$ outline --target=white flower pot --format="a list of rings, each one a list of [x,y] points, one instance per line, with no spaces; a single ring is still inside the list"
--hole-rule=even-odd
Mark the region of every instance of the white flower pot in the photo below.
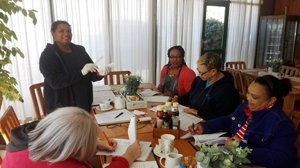
[[[272,75],[276,77],[278,77],[278,74],[280,73],[276,72],[272,72]]]

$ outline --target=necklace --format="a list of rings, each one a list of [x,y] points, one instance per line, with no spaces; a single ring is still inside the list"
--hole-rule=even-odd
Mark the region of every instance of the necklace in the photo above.
[[[175,74],[171,75],[170,72],[171,66],[168,70],[168,74],[170,77],[174,77],[178,74],[181,69],[181,67],[179,68]]]

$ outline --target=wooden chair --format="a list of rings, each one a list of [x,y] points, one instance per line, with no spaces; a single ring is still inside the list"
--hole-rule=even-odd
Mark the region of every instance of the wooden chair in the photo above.
[[[235,69],[246,69],[247,67],[246,68],[246,63],[242,61],[238,61],[240,62],[226,62],[226,67],[227,67]]]
[[[294,67],[293,67],[282,65],[280,73],[284,73],[286,75],[295,76],[296,74],[296,72],[298,68]]]
[[[129,71],[113,71],[108,74],[109,75],[104,76],[104,84],[107,85],[114,85],[118,84],[117,85],[121,84],[125,83],[124,75],[125,77],[125,75],[129,75],[132,73]],[[116,82],[114,82],[114,78],[116,78]],[[109,78],[109,82],[108,84],[108,80]],[[122,83],[121,82],[122,80]]]
[[[300,111],[296,111],[294,109],[291,113],[290,117],[293,122],[298,134],[297,141],[296,139],[295,145],[297,149],[299,156],[300,154]]]
[[[227,66],[226,71],[228,71],[233,76],[234,80],[234,85],[237,90],[238,90],[240,97],[240,103],[244,103],[242,102],[247,101],[246,95],[244,94],[245,90],[244,92],[244,86],[243,82],[242,75],[241,71],[237,70],[238,69],[228,68]]]
[[[42,88],[44,87],[44,83],[43,82],[41,83],[35,84],[31,86],[29,87],[31,88],[29,88],[33,104],[34,107],[37,120],[38,120],[42,119],[40,111],[41,110],[43,114],[43,116],[46,116],[45,108],[44,103],[44,98],[42,92]],[[37,98],[38,96],[39,101],[38,103]]]
[[[300,65],[296,65],[297,70],[296,71],[294,76],[296,77],[300,77]]]
[[[249,85],[256,79],[256,76],[249,74],[244,73],[242,74],[243,82],[244,90],[243,94],[247,95],[245,94],[247,94]]]
[[[4,139],[7,145],[10,141],[10,137],[9,136],[11,129],[15,128],[16,127],[20,126],[19,120],[18,119],[16,115],[12,106],[9,106],[8,108],[3,115],[0,120],[0,130]]]

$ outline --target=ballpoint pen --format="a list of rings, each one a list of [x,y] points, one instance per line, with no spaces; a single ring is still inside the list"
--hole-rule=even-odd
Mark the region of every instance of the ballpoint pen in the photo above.
[[[121,113],[117,115],[114,119],[115,119],[122,115],[123,113],[122,111]]]
[[[195,128],[194,130],[195,126],[193,122],[192,124],[193,128],[193,132],[195,133]]]
[[[108,142],[111,147],[113,147],[106,135],[104,131],[103,133]]]

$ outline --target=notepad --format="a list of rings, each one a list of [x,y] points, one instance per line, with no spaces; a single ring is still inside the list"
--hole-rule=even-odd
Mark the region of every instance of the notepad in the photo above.
[[[103,125],[110,125],[114,124],[130,122],[130,120],[133,116],[134,117],[136,116],[127,110],[125,109],[121,109],[123,110],[119,110],[103,113],[94,115],[97,121],[98,124],[102,126]],[[120,113],[122,113],[123,111],[123,114],[116,118]]]

